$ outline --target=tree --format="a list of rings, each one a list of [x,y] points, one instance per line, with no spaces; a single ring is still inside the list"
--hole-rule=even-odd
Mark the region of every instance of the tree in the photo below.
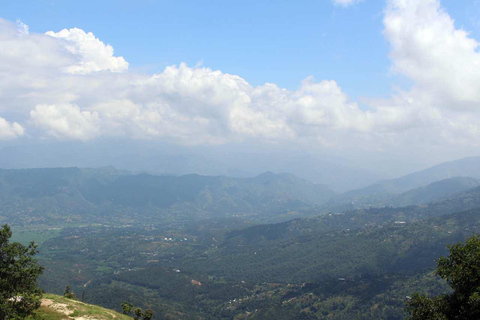
[[[43,270],[34,257],[38,252],[37,247],[33,241],[27,247],[17,242],[10,243],[10,239],[12,235],[11,229],[8,225],[4,225],[0,230],[0,319],[23,319],[32,314],[34,310],[40,306],[40,300],[42,293],[41,289],[37,285],[37,279]]]
[[[122,310],[123,314],[128,315],[132,312],[133,308],[133,304],[129,303],[125,301],[124,301],[121,306],[122,306]]]
[[[135,320],[138,320],[142,318],[143,313],[141,308],[136,308],[134,311],[134,316]]]
[[[134,308],[133,304],[129,303],[126,301],[124,301],[121,306],[122,306],[122,310],[123,314],[128,315],[130,315],[133,311],[133,313],[135,320],[140,320],[143,316],[143,320],[151,320],[153,319],[154,311],[150,309],[147,309],[144,313],[141,308],[137,307],[138,308]]]
[[[69,285],[67,285],[65,290],[63,296],[70,299],[76,299],[76,296],[75,295],[71,289]]]
[[[470,237],[465,243],[458,243],[452,246],[448,246],[451,254],[447,257],[442,257],[437,260],[436,274],[446,280],[451,287],[453,291],[449,294],[440,295],[432,298],[416,293],[407,304],[407,312],[409,312],[412,320],[444,320],[455,319],[459,320],[480,319],[480,235]]]
[[[148,309],[144,312],[143,316],[143,320],[151,320],[153,319],[154,311],[150,309]]]

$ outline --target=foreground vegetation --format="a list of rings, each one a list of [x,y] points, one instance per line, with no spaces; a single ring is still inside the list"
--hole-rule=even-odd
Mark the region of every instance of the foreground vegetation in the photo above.
[[[458,243],[452,246],[449,246],[450,252],[449,256],[438,259],[437,263],[436,274],[445,279],[452,288],[452,292],[432,297],[416,293],[408,303],[408,310],[411,315],[411,320],[419,320],[456,319],[460,320],[479,319],[480,315],[480,236],[472,236],[463,243]]]
[[[41,291],[37,284],[37,278],[42,273],[43,269],[34,257],[37,253],[37,247],[33,242],[26,246],[16,242],[9,242],[12,235],[11,228],[7,225],[0,227],[0,318],[5,320],[23,318],[32,314],[33,311],[40,306]]]
[[[27,318],[27,320],[52,320],[81,319],[109,320],[113,319],[122,320],[132,320],[133,318],[129,316],[121,314],[117,312],[94,305],[87,304],[73,299],[51,294],[44,294],[42,298],[42,305],[36,310],[33,315]]]

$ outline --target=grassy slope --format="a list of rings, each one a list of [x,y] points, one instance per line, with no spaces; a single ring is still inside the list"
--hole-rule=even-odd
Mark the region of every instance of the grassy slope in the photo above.
[[[69,299],[59,296],[51,294],[44,294],[42,301],[42,305],[36,312],[35,316],[27,318],[27,320],[42,320],[85,319],[108,320],[106,319],[127,320],[131,320],[132,318],[128,316],[120,314],[114,311],[97,306],[83,303],[79,301]],[[47,307],[44,300],[50,300],[51,304]]]

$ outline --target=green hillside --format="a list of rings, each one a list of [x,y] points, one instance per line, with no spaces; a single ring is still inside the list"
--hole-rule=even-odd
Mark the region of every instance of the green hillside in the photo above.
[[[366,187],[349,191],[333,198],[323,206],[325,211],[339,211],[352,210],[358,208],[367,208],[373,206],[379,206],[392,205],[399,206],[426,203],[460,192],[479,185],[473,181],[480,178],[480,157],[470,157],[440,164],[427,169],[409,174],[398,178],[381,181]],[[442,182],[438,184],[434,183]]]
[[[232,319],[249,312],[249,319],[300,319],[299,314],[307,314],[309,319],[403,319],[404,297],[415,291],[436,294],[449,290],[444,283],[430,274],[436,259],[448,252],[446,245],[460,241],[480,230],[479,190],[477,188],[463,194],[425,206],[412,206],[400,208],[375,208],[294,220],[282,223],[252,226],[248,227],[235,221],[196,222],[182,227],[177,227],[74,228],[62,230],[59,236],[46,241],[41,247],[40,260],[47,268],[39,284],[49,292],[59,292],[69,283],[78,294],[84,292],[87,301],[110,308],[117,308],[122,301],[127,300],[143,308],[152,308],[160,316],[168,316],[174,319]],[[461,212],[462,208],[474,210]]]
[[[50,294],[43,294],[41,307],[35,311],[35,315],[26,319],[31,320],[85,320],[89,319],[102,320],[108,320],[112,319],[121,320],[131,320],[132,318],[114,311],[97,306],[66,298],[61,296]]]
[[[34,227],[49,227],[91,223],[112,224],[112,220],[116,218],[127,224],[166,221],[192,220],[238,216],[265,221],[289,211],[324,203],[335,194],[325,186],[312,183],[289,174],[275,174],[268,172],[253,178],[240,179],[236,178],[204,176],[194,174],[182,176],[161,176],[145,174],[132,174],[118,171],[110,167],[99,169],[61,168],[43,169],[0,170],[0,223]]]
[[[327,212],[319,205],[324,201],[313,199],[325,188],[287,174],[266,173],[254,178],[238,179],[192,175],[177,177],[165,177],[141,174],[125,174],[110,168],[99,170],[69,169],[29,171],[17,170],[0,172],[0,193],[12,210],[2,209],[2,215],[20,219],[14,230],[19,241],[38,240],[40,244],[38,258],[45,270],[39,281],[40,288],[59,295],[67,285],[86,302],[118,311],[122,302],[127,301],[143,309],[153,309],[158,319],[276,319],[370,319],[399,320],[404,318],[405,297],[417,291],[427,294],[445,293],[449,290],[445,283],[432,274],[435,259],[448,253],[447,245],[460,241],[480,231],[480,188],[476,180],[468,178],[452,178],[406,192],[402,201],[412,202],[433,199],[431,203],[398,207],[389,206]],[[57,313],[45,306],[38,312]],[[58,221],[64,221],[64,225],[54,227]],[[42,186],[38,191],[34,184]]]
[[[480,178],[480,157],[471,157],[443,163],[421,171],[416,172],[394,179],[386,180],[372,186],[363,189],[377,192],[400,193],[433,183],[434,182],[455,177],[463,177]]]
[[[380,207],[384,207],[388,206],[399,207],[414,205],[426,204],[454,197],[461,193],[467,193],[476,189],[480,184],[480,180],[467,177],[455,177],[434,182],[424,186],[400,193],[394,193],[381,189],[379,189],[375,186],[359,190],[353,191],[337,196],[322,206],[322,211],[334,211],[332,212],[353,210],[361,208]]]
[[[466,177],[456,177],[435,182],[423,187],[418,188],[405,192],[386,201],[385,205],[398,207],[412,205],[424,204],[452,196],[458,193],[464,192],[480,185],[480,180]]]

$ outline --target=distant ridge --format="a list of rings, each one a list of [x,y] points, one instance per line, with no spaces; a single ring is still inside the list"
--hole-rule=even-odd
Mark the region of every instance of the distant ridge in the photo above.
[[[430,192],[439,191],[439,197],[442,193],[438,189],[463,191],[461,180],[457,180],[463,178],[480,179],[480,157],[471,157],[443,163],[424,170],[413,173],[394,179],[382,181],[364,188],[349,191],[334,198],[326,206],[329,208],[337,208],[341,210],[373,206],[382,206],[386,204],[395,204],[391,200],[403,193],[417,189],[442,180],[446,181],[442,184],[432,186],[422,192],[427,199],[421,200],[422,194],[418,189],[416,199],[410,204],[425,203],[437,199],[433,194],[428,195],[424,192]],[[466,187],[470,185],[466,180],[462,180]],[[447,180],[452,178],[459,178],[456,180]],[[476,185],[470,180],[472,187]],[[408,201],[401,204],[406,205]],[[447,191],[445,195],[449,195]]]
[[[262,219],[282,214],[289,211],[323,204],[334,196],[334,192],[324,185],[316,184],[289,174],[275,174],[269,171],[253,178],[231,178],[223,176],[205,176],[194,174],[179,176],[163,176],[144,173],[136,174],[121,172],[112,167],[93,169],[72,168],[22,169],[0,169],[0,200],[3,205],[0,211],[0,219],[22,223],[36,221],[44,223],[52,219],[69,219],[74,216],[81,221],[105,220],[115,214],[127,217],[139,214],[156,220],[165,218],[198,219],[241,215],[256,217]]]
[[[434,182],[426,186],[417,188],[403,193],[386,202],[386,205],[398,207],[411,205],[424,204],[442,199],[479,186],[480,184],[480,180],[467,177],[455,177]]]
[[[346,159],[310,154],[299,153],[294,150],[267,152],[261,148],[236,151],[232,150],[225,151],[213,149],[209,152],[199,153],[189,148],[163,143],[157,143],[153,144],[146,141],[95,141],[87,144],[73,141],[63,142],[59,141],[55,142],[44,141],[35,144],[6,146],[0,149],[0,168],[10,169],[35,168],[80,167],[80,168],[113,166],[119,170],[127,170],[131,172],[148,172],[157,174],[178,176],[193,173],[211,176],[218,176],[222,175],[239,178],[252,177],[269,170],[276,172],[289,172],[298,177],[314,182],[327,185],[337,192],[355,189],[369,185],[385,177],[365,169],[359,168]]]

